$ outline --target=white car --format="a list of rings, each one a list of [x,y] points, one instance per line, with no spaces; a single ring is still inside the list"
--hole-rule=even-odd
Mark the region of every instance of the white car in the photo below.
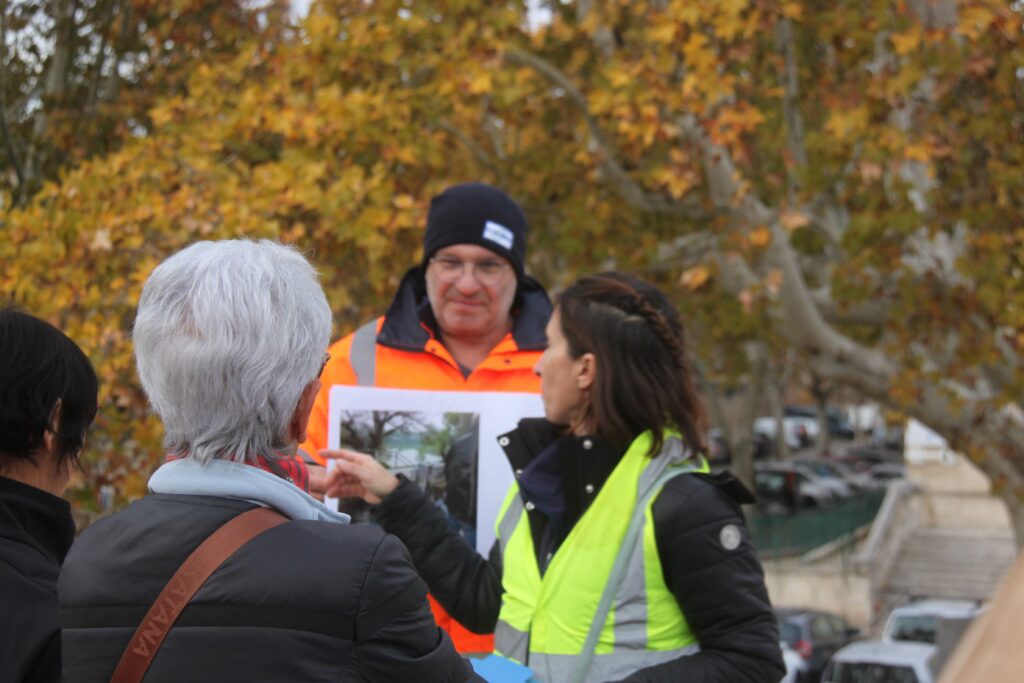
[[[784,677],[778,683],[796,683],[801,680],[808,667],[806,662],[802,656],[790,647],[786,641],[780,641],[780,645],[786,670]]]
[[[935,644],[940,626],[941,620],[973,620],[983,609],[977,602],[969,600],[925,599],[894,609],[888,617],[881,637],[884,642],[911,642]]]
[[[814,478],[817,484],[826,490],[832,495],[833,499],[843,499],[851,497],[854,493],[853,489],[849,483],[840,477],[822,473],[813,465],[806,462],[798,461],[794,461],[794,467]]]
[[[859,641],[843,647],[832,658],[823,673],[821,683],[930,683],[936,682],[928,663],[935,652],[935,646],[919,643],[888,643],[880,641]]]
[[[813,418],[786,416],[783,420],[783,431],[786,444],[790,449],[796,450],[810,445],[817,436],[817,422]],[[753,431],[774,439],[776,431],[777,423],[774,417],[759,417],[754,420]]]

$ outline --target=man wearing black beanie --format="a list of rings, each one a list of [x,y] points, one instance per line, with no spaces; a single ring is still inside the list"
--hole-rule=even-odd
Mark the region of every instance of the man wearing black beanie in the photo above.
[[[541,384],[533,369],[547,343],[544,330],[551,313],[551,302],[542,286],[524,273],[528,222],[520,206],[503,191],[480,182],[452,186],[432,199],[427,220],[422,262],[406,273],[386,314],[343,338],[329,349],[331,356],[321,377],[323,387],[316,399],[301,453],[320,463],[325,462],[328,428],[328,395],[333,384],[433,390],[539,392]],[[460,652],[491,652],[494,639],[470,632],[456,622],[432,599],[436,619],[450,634]],[[449,504],[450,513],[465,526],[476,527],[476,506],[461,510]],[[401,504],[401,489],[396,489],[387,504]],[[320,478],[314,466],[310,486],[315,489]]]

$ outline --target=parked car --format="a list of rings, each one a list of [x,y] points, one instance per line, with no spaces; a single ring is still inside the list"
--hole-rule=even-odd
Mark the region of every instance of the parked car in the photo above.
[[[821,485],[829,491],[835,500],[845,499],[854,496],[854,487],[843,477],[834,472],[831,468],[818,466],[804,459],[795,459],[790,461],[795,468],[817,478]]]
[[[708,433],[709,460],[714,465],[729,465],[732,460],[732,453],[721,429],[717,428],[711,428]],[[770,439],[765,435],[755,431],[751,433],[751,443],[754,461],[771,457],[774,451],[774,447]]]
[[[813,443],[817,430],[817,424],[814,419],[801,416],[788,416],[783,418],[783,433],[785,442],[788,447],[793,450],[804,448]],[[755,418],[753,430],[774,442],[777,430],[777,420],[772,416]]]
[[[929,662],[935,651],[934,646],[918,643],[887,643],[879,641],[863,641],[850,644],[838,651],[825,668],[820,683],[935,683]]]
[[[841,462],[845,464],[855,471],[864,471],[877,464],[902,464],[903,460],[900,452],[876,447],[859,445],[846,445],[828,456],[830,460]]]
[[[845,416],[835,408],[826,408],[826,423],[830,438],[845,440],[853,440],[856,436],[856,432]],[[818,408],[811,406],[785,406],[784,411],[784,416],[809,418],[815,420],[814,435],[817,436],[817,428]]]
[[[911,642],[936,645],[941,620],[972,620],[984,609],[976,601],[966,600],[932,599],[923,599],[897,608],[890,613],[883,630],[881,639],[885,642]]]
[[[783,640],[779,642],[786,670],[785,676],[778,683],[797,683],[806,677],[807,665],[803,658],[795,651]]]
[[[817,475],[824,478],[833,478],[845,482],[853,491],[875,488],[875,481],[866,473],[856,471],[845,463],[823,458],[799,457],[792,461],[798,464],[809,468]]]
[[[804,661],[807,669],[796,679],[801,683],[817,683],[829,659],[842,647],[860,635],[859,630],[850,625],[843,617],[832,613],[809,609],[777,607],[775,611],[780,631],[780,636]]]
[[[866,473],[877,487],[884,487],[891,481],[898,479],[904,479],[906,476],[906,471],[904,466],[900,464],[880,463],[869,468]]]
[[[731,460],[731,456],[728,446],[720,429],[713,428],[709,430],[707,437],[708,455],[709,462],[714,465],[728,465]]]
[[[790,479],[796,478],[797,484],[795,488],[787,486],[787,491],[795,491],[797,495],[794,506],[809,507],[818,507],[832,503],[838,496],[820,477],[804,469],[789,463],[778,461],[755,463],[755,481],[757,472],[766,472],[787,473]]]
[[[755,469],[754,480],[758,509],[763,514],[781,514],[791,512],[798,508],[800,504],[800,484],[799,477],[793,472]]]

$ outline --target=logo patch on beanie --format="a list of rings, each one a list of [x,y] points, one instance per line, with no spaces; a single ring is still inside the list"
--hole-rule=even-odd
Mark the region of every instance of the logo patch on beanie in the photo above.
[[[501,224],[491,221],[487,221],[484,227],[483,238],[493,242],[509,250],[513,248],[514,236],[513,232]]]

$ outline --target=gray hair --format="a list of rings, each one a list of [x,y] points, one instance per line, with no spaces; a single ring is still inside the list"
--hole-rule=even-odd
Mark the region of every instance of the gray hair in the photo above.
[[[252,462],[256,456],[276,458],[296,444],[286,442],[287,429],[304,388],[317,378],[330,338],[332,315],[314,268],[296,249],[273,241],[228,240],[193,244],[162,262],[151,274],[142,291],[133,332],[138,373],[153,409],[163,419],[166,446],[170,453],[190,457],[204,463],[214,458]]]

